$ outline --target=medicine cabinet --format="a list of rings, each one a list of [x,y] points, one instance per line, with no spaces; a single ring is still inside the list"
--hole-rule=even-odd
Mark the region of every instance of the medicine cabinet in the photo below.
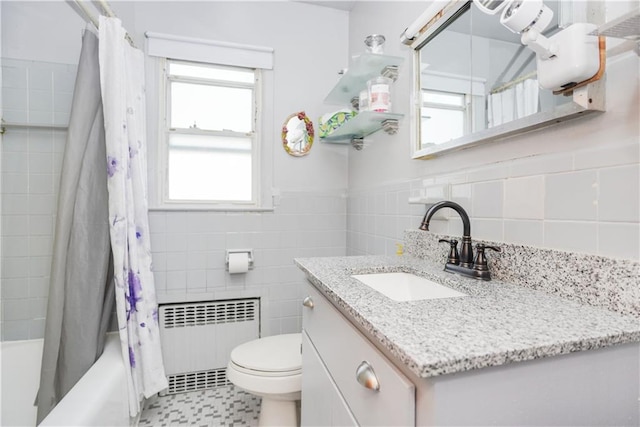
[[[511,32],[500,24],[498,17],[485,15],[470,1],[451,1],[443,4],[443,8],[410,44],[414,50],[413,83],[411,110],[412,158],[427,159],[457,150],[464,149],[586,115],[604,111],[604,78],[564,94],[556,94],[538,87],[535,53],[520,43],[520,35]],[[589,22],[600,25],[604,19],[604,7],[601,2],[551,1],[544,1],[554,12],[554,19],[545,34],[550,37],[573,22]],[[604,70],[604,58],[600,67]]]
[[[369,52],[352,57],[348,68],[337,83],[324,100],[324,104],[349,105],[357,109],[360,91],[367,88],[367,82],[374,77],[385,76],[395,81],[398,73],[398,68],[403,62],[404,58]],[[331,143],[350,143],[358,150],[362,149],[364,138],[369,135],[382,129],[389,134],[393,134],[397,132],[399,120],[403,118],[403,114],[387,112],[361,111],[325,136],[320,137],[321,141]]]

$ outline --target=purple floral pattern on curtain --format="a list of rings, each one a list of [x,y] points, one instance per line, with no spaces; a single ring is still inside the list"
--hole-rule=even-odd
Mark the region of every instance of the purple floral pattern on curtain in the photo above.
[[[151,266],[148,213],[144,81],[144,58],[143,53],[127,44],[124,30],[119,19],[100,16],[99,53],[101,88],[103,101],[105,123],[109,204],[110,233],[114,266],[114,278],[116,286],[116,308],[123,359],[128,361],[130,414],[134,416],[140,411],[142,398],[151,396],[168,386],[164,370],[160,344],[155,287]]]

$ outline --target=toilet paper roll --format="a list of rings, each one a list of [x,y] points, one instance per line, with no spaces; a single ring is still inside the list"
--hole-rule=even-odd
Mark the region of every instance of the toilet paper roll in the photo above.
[[[228,269],[230,274],[245,273],[249,270],[249,258],[247,252],[242,252],[240,253],[229,253],[229,267]]]

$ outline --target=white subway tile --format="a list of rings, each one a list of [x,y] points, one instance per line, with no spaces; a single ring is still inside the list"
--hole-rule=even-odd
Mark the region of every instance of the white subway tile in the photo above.
[[[48,296],[50,284],[50,277],[30,277],[28,280],[29,283],[28,288],[30,298],[47,298]]]
[[[168,272],[175,271],[182,271],[186,270],[186,252],[166,252],[166,269]]]
[[[28,219],[29,223],[29,236],[53,236],[54,232],[54,221],[52,215],[29,215]]]
[[[2,181],[2,194],[26,194],[28,191],[28,175],[25,173],[5,173],[4,168],[1,179]]]
[[[51,174],[29,174],[29,193],[34,194],[52,194],[54,187],[52,178]]]
[[[14,151],[6,152],[5,153],[3,149],[2,158],[2,162],[1,164],[3,173],[20,173],[24,174],[28,172],[28,153],[24,152],[16,152]]]
[[[172,292],[179,291],[186,292],[186,273],[183,269],[179,271],[168,271],[166,274],[166,288],[167,292]]]
[[[29,111],[40,111],[52,113],[53,109],[53,92],[49,90],[50,91],[40,90],[35,90],[31,89],[29,92]]]
[[[3,236],[1,245],[2,249],[2,259],[14,257],[23,257],[28,256],[28,239],[23,236],[16,237],[10,236]]]
[[[543,221],[511,220],[504,220],[504,241],[509,243],[533,246],[543,246]]]
[[[183,252],[187,250],[187,235],[183,233],[178,233],[173,232],[165,234],[166,248],[168,252]]]
[[[49,153],[49,154],[53,160],[53,141],[51,135],[35,134],[30,136],[28,144],[28,148],[30,153]]]
[[[51,153],[47,153],[31,152],[28,157],[29,173],[32,174],[49,174],[53,173],[53,158]]]
[[[28,123],[38,125],[44,124],[45,125],[49,125],[53,124],[54,114],[50,111],[30,110],[28,116]]]
[[[4,280],[5,279],[9,279],[24,278],[29,277],[29,259],[26,257],[16,257],[14,258],[3,258],[3,266],[0,277]]]
[[[486,182],[473,184],[472,191],[472,214],[474,218],[500,218],[503,214],[503,181],[492,181],[490,182]]]
[[[52,253],[52,237],[28,237],[29,252],[29,256],[50,256]]]
[[[187,214],[182,212],[167,212],[165,220],[165,232],[170,233],[186,233],[189,219]]]
[[[28,197],[28,213],[32,215],[53,215],[55,212],[57,201],[51,194],[30,194]]]
[[[636,261],[640,260],[640,225],[636,223],[600,223],[598,230],[598,254],[609,257],[618,258]]]
[[[575,170],[598,168],[603,167],[622,165],[633,163],[637,163],[640,156],[640,145],[637,140],[637,135],[635,141],[631,141],[627,144],[620,145],[616,146],[611,144],[607,144],[596,149],[586,150],[574,153]]]
[[[42,256],[38,257],[34,256],[30,256],[28,260],[28,275],[30,278],[39,277],[50,277],[51,261],[51,256]]]
[[[25,88],[8,88],[6,87],[2,89],[3,101],[3,108],[9,110],[24,111],[28,111],[28,90]],[[5,117],[6,122],[12,122],[9,120]]]
[[[48,66],[44,64],[38,64],[32,64],[29,68],[28,72],[28,76],[29,88],[32,90],[40,90],[47,91],[52,94],[53,88],[53,67]]]
[[[614,168],[600,169],[599,174],[598,220],[603,221],[640,222],[640,165],[634,165]]]
[[[27,298],[29,294],[28,279],[26,278],[17,278],[13,279],[2,279],[2,299],[5,300],[23,298]]]
[[[195,270],[203,270],[207,268],[207,258],[208,252],[189,252],[187,255],[187,267],[188,271]]]
[[[597,240],[598,226],[596,222],[555,221],[544,221],[544,246],[549,248],[568,251],[572,251],[584,253],[597,253]]]
[[[2,236],[15,236],[26,237],[29,233],[28,217],[23,215],[11,215],[3,214],[1,218],[2,223],[2,227],[0,227],[2,232]],[[3,207],[5,207],[8,201],[7,202],[8,195],[3,195]]]
[[[220,268],[215,269],[207,269],[207,291],[219,289],[224,289],[225,285],[225,281],[226,271]]]
[[[206,271],[203,269],[191,269],[187,271],[187,292],[201,292],[206,290],[207,286],[207,282]]]
[[[29,119],[28,111],[25,109],[12,109],[5,107],[3,111],[3,117],[6,123],[17,123],[21,124],[24,123],[28,123]],[[7,134],[15,132],[16,131],[12,129],[9,133],[8,131]]]
[[[27,72],[26,68],[16,65],[11,65],[11,66],[3,64],[2,67],[2,86],[7,88],[22,89],[27,89]]]
[[[43,318],[46,316],[47,304],[47,298],[29,298],[29,318],[34,319],[39,318]]]
[[[65,112],[54,112],[53,114],[52,123],[53,125],[62,126],[67,126],[69,122],[70,118],[70,114]]]
[[[472,222],[471,234],[474,239],[490,240],[495,241],[504,241],[503,232],[503,220],[499,219],[474,219]],[[456,236],[462,236],[462,230],[458,233],[455,233]]]
[[[29,209],[28,196],[25,194],[2,194],[2,214],[11,216],[14,215],[25,215],[29,213]],[[24,235],[28,234],[25,230]],[[5,232],[3,229],[3,234]]]
[[[504,210],[504,217],[510,219],[544,219],[545,185],[543,176],[535,176],[533,177],[506,179],[505,183]]]
[[[545,177],[545,219],[582,220],[595,220],[597,216],[597,174],[593,171],[582,171],[559,174],[549,175]]]
[[[18,299],[6,300],[2,301],[3,315],[3,321],[24,320],[29,319],[29,304],[30,300],[26,298],[24,299]]]

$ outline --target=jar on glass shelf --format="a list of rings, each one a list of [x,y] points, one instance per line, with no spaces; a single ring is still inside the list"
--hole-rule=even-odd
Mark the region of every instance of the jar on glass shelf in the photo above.
[[[390,91],[392,80],[386,77],[378,76],[368,81],[369,103],[369,110],[377,112],[391,112],[391,100]]]

